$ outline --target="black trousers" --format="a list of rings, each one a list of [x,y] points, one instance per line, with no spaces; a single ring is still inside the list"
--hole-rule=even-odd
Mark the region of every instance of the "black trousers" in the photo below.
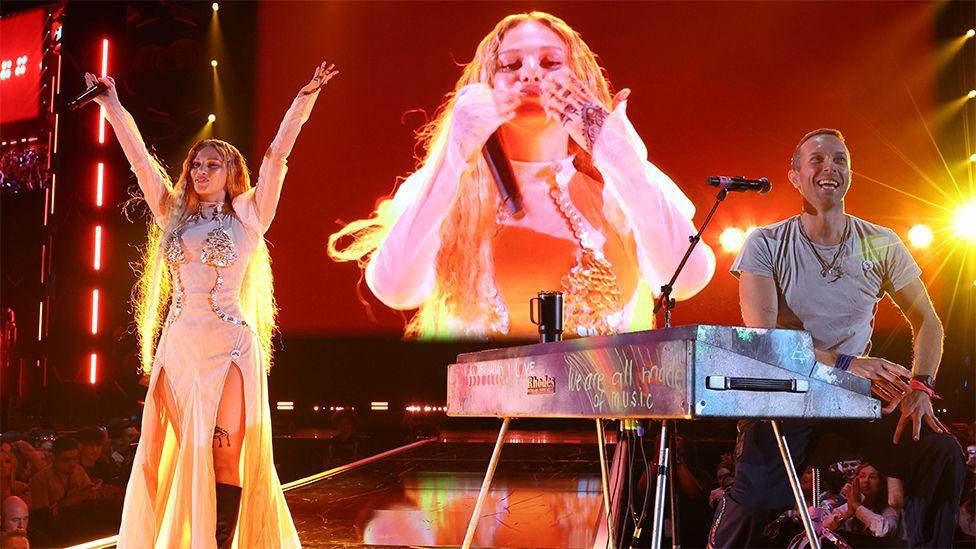
[[[879,422],[834,422],[780,421],[780,429],[785,436],[798,473],[802,473],[818,440],[826,433],[835,433],[850,441],[865,459],[878,466],[884,474],[901,479],[904,485],[905,501],[902,519],[909,547],[951,547],[963,488],[965,464],[961,447],[951,435],[936,433],[923,424],[920,441],[913,441],[910,426],[904,430],[899,445],[892,444],[891,440],[899,415],[897,411]],[[796,506],[771,426],[765,421],[747,420],[739,422],[735,457],[736,461],[735,480],[730,492],[717,505],[709,535],[709,547],[765,547],[771,542],[763,536],[763,528],[783,510]]]

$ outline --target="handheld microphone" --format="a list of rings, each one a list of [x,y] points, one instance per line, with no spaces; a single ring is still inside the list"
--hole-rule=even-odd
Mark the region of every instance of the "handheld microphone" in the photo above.
[[[92,101],[96,97],[105,92],[109,88],[104,83],[100,82],[90,87],[76,97],[70,100],[67,104],[67,108],[70,110],[76,110],[83,107]]]
[[[767,194],[771,189],[771,182],[766,178],[752,179],[741,176],[735,176],[731,177],[723,176],[714,176],[707,179],[708,184],[730,192],[736,192],[755,191],[761,194]]]
[[[510,215],[516,219],[523,218],[524,212],[522,198],[515,180],[510,163],[502,148],[498,133],[494,131],[483,146],[483,154],[498,188],[500,197]]]

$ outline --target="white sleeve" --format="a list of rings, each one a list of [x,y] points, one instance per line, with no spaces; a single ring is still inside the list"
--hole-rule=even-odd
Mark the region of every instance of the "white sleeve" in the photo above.
[[[244,224],[261,234],[267,231],[275,215],[280,197],[287,168],[287,159],[293,148],[302,127],[309,117],[319,92],[309,94],[298,94],[283,117],[276,135],[264,157],[260,167],[256,186],[234,199],[234,209]]]
[[[164,206],[172,191],[168,180],[160,167],[150,154],[138,128],[131,114],[121,106],[105,109],[106,118],[114,129],[116,137],[122,148],[132,170],[135,174],[140,188],[157,224],[161,227],[165,227],[164,212]]]
[[[895,530],[897,526],[898,518],[897,511],[890,507],[886,507],[881,515],[875,513],[864,505],[860,505],[855,512],[855,516],[864,524],[874,537],[885,537]]]
[[[604,196],[605,208],[619,209],[626,225],[619,228],[623,234],[632,233],[635,241],[641,274],[655,292],[668,281],[681,260],[689,244],[689,240],[697,231],[692,221],[695,211],[694,205],[668,176],[647,160],[647,149],[626,116],[626,102],[622,102],[606,119],[593,151],[594,164],[605,179]],[[672,296],[678,299],[687,299],[699,292],[710,281],[715,269],[715,255],[704,242],[699,242],[675,284]],[[622,216],[607,215],[609,219]]]
[[[440,230],[442,224],[454,205],[462,177],[469,168],[455,145],[447,138],[424,165],[404,181],[394,195],[392,207],[395,221],[381,244],[368,263],[365,276],[368,287],[381,302],[394,309],[407,310],[419,307],[436,288],[436,258],[441,242]]]

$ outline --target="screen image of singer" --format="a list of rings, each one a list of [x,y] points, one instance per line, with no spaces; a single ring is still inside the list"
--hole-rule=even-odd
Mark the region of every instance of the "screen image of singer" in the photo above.
[[[40,80],[45,8],[36,9],[0,18],[0,108],[0,124],[7,124],[36,118],[40,113]]]

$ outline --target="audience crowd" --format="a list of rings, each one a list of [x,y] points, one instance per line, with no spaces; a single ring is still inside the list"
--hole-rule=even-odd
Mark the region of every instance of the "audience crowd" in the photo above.
[[[118,528],[125,486],[130,472],[139,432],[130,420],[116,419],[102,426],[89,426],[70,432],[33,431],[4,433],[0,445],[0,501],[3,548],[63,546],[102,536]],[[805,470],[800,481],[815,522],[834,547],[905,547],[900,519],[903,496],[899,480],[887,477],[881,468],[854,455],[831,461],[820,461]],[[720,453],[716,459],[702,459],[695,445],[679,437],[676,455],[675,471],[680,500],[682,544],[689,547],[704,546],[712,509],[734,482],[734,460],[731,453]],[[976,539],[976,424],[965,426],[957,424],[954,431],[966,453],[967,465],[966,487],[958,520],[957,547],[975,547]],[[323,465],[331,467],[359,458],[359,420],[353,413],[335,414],[331,420],[337,436],[329,443]],[[771,547],[804,547],[804,531],[795,510],[787,510],[763,530]],[[646,489],[647,477],[640,478],[638,493]],[[649,460],[652,480],[656,474],[655,465]]]

